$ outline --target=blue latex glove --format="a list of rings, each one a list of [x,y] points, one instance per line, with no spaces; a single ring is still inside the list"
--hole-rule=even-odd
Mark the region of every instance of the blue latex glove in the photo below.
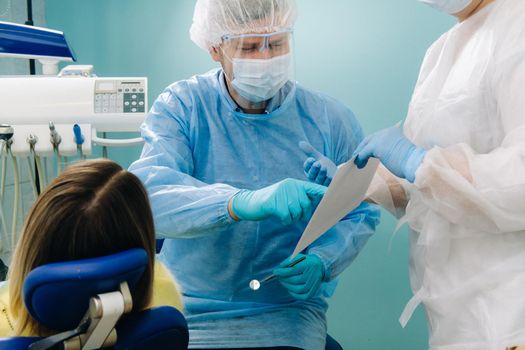
[[[308,157],[304,163],[303,166],[304,171],[309,181],[325,186],[329,186],[337,170],[335,163],[318,151],[306,141],[302,141],[298,144],[301,149]]]
[[[271,216],[278,217],[284,225],[287,225],[300,220],[306,220],[310,218],[313,212],[314,205],[318,203],[326,191],[326,187],[304,181],[292,179],[286,179],[275,184],[256,191],[243,190],[239,192],[233,197],[231,207],[233,214],[242,220],[247,220],[256,221],[265,219]]]
[[[400,127],[394,126],[375,133],[365,138],[357,148],[354,153],[355,159],[355,163],[359,168],[363,168],[367,163],[370,157],[378,158],[385,167],[389,169],[392,173],[401,178],[404,178],[411,182],[415,182],[415,173],[421,164],[426,153],[425,150],[416,146],[405,137]]]
[[[294,298],[301,300],[306,300],[316,295],[321,285],[324,275],[324,266],[322,261],[317,255],[311,254],[306,256],[305,260],[292,267],[286,267],[292,262],[304,256],[303,254],[298,254],[293,260],[287,259],[280,264],[279,268],[275,269],[273,272],[278,278],[280,282]]]

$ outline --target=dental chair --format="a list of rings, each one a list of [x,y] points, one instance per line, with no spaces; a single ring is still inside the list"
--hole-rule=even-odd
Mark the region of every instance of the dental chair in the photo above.
[[[133,249],[104,257],[44,265],[32,270],[24,282],[23,291],[24,302],[31,316],[45,327],[60,332],[50,337],[15,337],[0,339],[0,350],[57,350],[61,349],[70,350],[111,349],[115,350],[178,349],[187,349],[189,337],[187,324],[182,314],[175,308],[164,306],[131,313],[132,301],[130,290],[134,290],[146,268],[148,260],[147,253],[142,249]]]

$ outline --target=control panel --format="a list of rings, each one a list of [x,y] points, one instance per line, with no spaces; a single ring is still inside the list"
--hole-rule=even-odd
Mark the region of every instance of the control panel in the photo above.
[[[142,79],[131,80],[105,79],[95,80],[94,107],[94,112],[102,114],[123,113],[144,113],[147,107],[146,104],[146,81]]]

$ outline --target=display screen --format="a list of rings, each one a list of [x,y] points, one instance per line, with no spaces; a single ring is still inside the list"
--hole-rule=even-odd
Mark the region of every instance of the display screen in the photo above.
[[[97,88],[98,91],[108,92],[116,90],[115,89],[115,83],[113,82],[99,82]]]

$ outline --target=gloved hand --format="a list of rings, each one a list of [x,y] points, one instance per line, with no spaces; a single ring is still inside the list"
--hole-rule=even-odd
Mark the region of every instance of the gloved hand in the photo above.
[[[365,138],[357,148],[354,153],[355,159],[355,163],[359,168],[363,168],[367,163],[370,157],[378,158],[385,167],[389,169],[392,173],[401,178],[404,178],[411,182],[415,182],[415,173],[421,164],[426,153],[425,150],[416,146],[405,137],[400,127],[394,126],[375,133]]]
[[[321,285],[324,275],[324,266],[322,261],[317,255],[311,254],[306,256],[305,260],[292,267],[286,267],[292,262],[306,255],[303,254],[298,254],[293,260],[287,259],[280,264],[279,268],[275,269],[273,272],[278,278],[280,282],[294,298],[301,300],[306,300],[316,295]]]
[[[313,212],[313,203],[318,203],[326,191],[326,187],[304,181],[292,179],[286,179],[275,184],[256,191],[243,190],[237,193],[231,200],[231,210],[234,215],[242,220],[247,220],[256,221],[265,219],[271,216],[275,216],[279,218],[284,226],[303,219],[305,220],[310,218]]]
[[[337,166],[332,161],[317,150],[307,142],[302,141],[298,144],[301,149],[308,157],[304,163],[303,166],[304,171],[309,181],[325,186],[329,186],[337,170]]]

